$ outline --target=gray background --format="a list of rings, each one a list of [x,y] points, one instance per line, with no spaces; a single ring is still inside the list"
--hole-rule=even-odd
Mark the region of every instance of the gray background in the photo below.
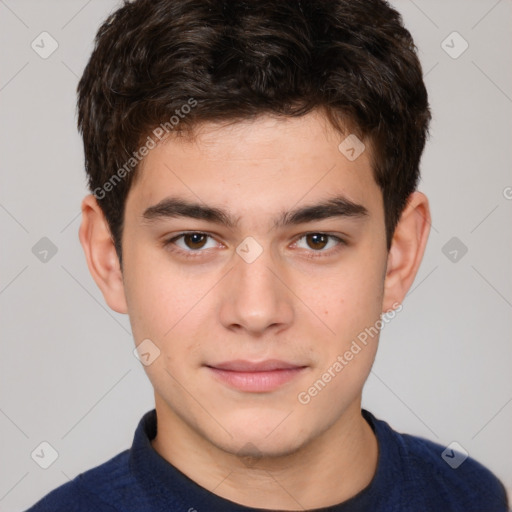
[[[134,354],[128,318],[110,311],[89,274],[78,238],[80,202],[86,191],[81,142],[75,127],[75,87],[92,49],[92,41],[100,23],[118,2],[101,0],[0,0],[1,73],[0,77],[1,143],[0,221],[2,232],[0,282],[1,339],[0,378],[0,511],[21,511],[52,489],[129,447],[140,416],[153,407],[152,388]],[[433,215],[431,235],[422,266],[401,313],[383,330],[377,361],[364,391],[364,406],[399,430],[423,436],[445,445],[455,441],[496,473],[511,491],[512,487],[512,345],[510,337],[512,298],[511,162],[512,104],[512,4],[511,0],[403,1],[392,2],[400,10],[419,48],[433,111],[432,134],[422,162],[423,178],[419,188],[429,196]],[[30,456],[43,440],[49,442],[59,454],[49,469],[42,469]],[[44,60],[30,45],[45,30],[59,43],[56,51]],[[45,236],[57,247],[57,253],[44,255],[45,242],[33,248]],[[470,44],[466,51],[454,59],[464,45],[455,30]],[[45,39],[44,50],[50,49],[50,39]],[[462,243],[469,250],[462,257]]]

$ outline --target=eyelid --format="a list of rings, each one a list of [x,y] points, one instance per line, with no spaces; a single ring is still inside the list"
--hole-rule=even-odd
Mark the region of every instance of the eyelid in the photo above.
[[[215,236],[210,233],[202,231],[185,231],[174,235],[170,238],[166,238],[163,243],[164,248],[173,245],[177,248],[169,249],[172,252],[180,253],[188,257],[196,257],[202,253],[206,252],[210,249],[185,250],[178,247],[174,244],[175,241],[183,237],[183,236],[195,234],[202,235],[215,240]],[[337,246],[326,251],[322,250],[310,250],[306,249],[304,250],[310,254],[305,257],[320,257],[324,255],[329,255],[338,251],[341,246],[347,245],[347,241],[337,235],[321,231],[308,231],[297,236],[291,244],[295,244],[300,240],[308,235],[317,234],[326,236],[337,241]]]
[[[215,237],[211,233],[200,231],[186,231],[174,235],[170,238],[164,239],[163,243],[164,249],[172,245],[176,248],[170,249],[169,251],[183,254],[188,257],[194,257],[203,253],[210,249],[185,250],[177,246],[176,246],[175,242],[179,239],[187,235],[192,235],[196,234],[199,235],[203,235],[211,239],[215,240]]]
[[[309,235],[316,234],[327,236],[328,238],[336,240],[337,242],[336,246],[331,248],[327,250],[318,250],[316,251],[312,249],[304,249],[307,253],[304,257],[309,258],[327,257],[337,253],[344,246],[348,245],[346,240],[337,235],[328,232],[318,231],[310,231],[297,236],[293,244],[295,244],[300,240],[305,237]]]

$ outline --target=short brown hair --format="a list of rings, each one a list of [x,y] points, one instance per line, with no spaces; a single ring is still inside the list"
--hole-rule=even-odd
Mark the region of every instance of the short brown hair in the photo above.
[[[382,0],[136,0],[124,5],[107,18],[97,33],[94,50],[78,85],[78,126],[84,140],[85,162],[90,190],[94,192],[105,215],[120,260],[125,201],[141,158],[139,151],[163,128],[179,133],[189,132],[201,122],[250,119],[262,114],[300,116],[320,108],[339,131],[349,125],[371,144],[374,176],[383,194],[388,251],[393,234],[408,197],[416,188],[419,177],[419,164],[428,131],[430,112],[421,68],[411,35],[404,27],[399,13]]]

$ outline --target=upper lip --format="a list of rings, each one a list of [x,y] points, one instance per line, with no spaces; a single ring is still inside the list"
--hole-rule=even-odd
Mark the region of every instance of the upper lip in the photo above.
[[[254,362],[243,360],[235,360],[208,365],[206,365],[212,368],[229,371],[244,372],[259,372],[279,370],[290,369],[295,369],[304,367],[304,365],[298,365],[275,359],[270,359],[259,362]]]

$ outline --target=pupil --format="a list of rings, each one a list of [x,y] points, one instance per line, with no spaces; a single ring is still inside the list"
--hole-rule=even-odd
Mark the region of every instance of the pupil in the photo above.
[[[327,239],[326,235],[320,234],[313,234],[308,236],[313,240],[313,245],[320,243],[321,247],[313,247],[311,248],[322,249],[326,244],[326,239]]]
[[[200,243],[204,240],[201,239],[204,239],[205,235],[201,234],[200,234],[195,233],[187,235],[190,241],[191,238],[191,242],[192,243],[188,244],[190,248],[199,248],[204,244]],[[200,246],[198,247],[193,247],[198,244]]]

